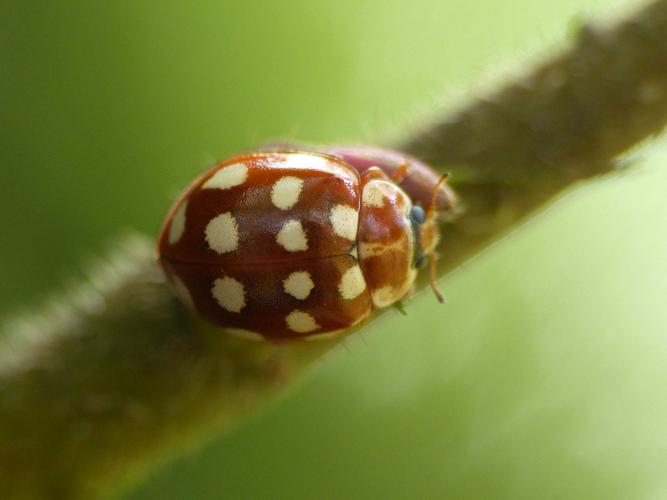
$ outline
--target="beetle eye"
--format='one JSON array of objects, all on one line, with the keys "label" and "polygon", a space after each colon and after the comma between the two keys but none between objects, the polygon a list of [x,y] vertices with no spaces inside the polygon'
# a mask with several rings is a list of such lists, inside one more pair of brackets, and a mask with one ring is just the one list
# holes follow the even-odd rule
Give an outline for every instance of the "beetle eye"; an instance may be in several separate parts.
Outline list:
[{"label": "beetle eye", "polygon": [[418,205],[415,205],[411,207],[409,216],[411,221],[417,224],[421,224],[425,222],[426,216],[425,212],[422,207]]}]

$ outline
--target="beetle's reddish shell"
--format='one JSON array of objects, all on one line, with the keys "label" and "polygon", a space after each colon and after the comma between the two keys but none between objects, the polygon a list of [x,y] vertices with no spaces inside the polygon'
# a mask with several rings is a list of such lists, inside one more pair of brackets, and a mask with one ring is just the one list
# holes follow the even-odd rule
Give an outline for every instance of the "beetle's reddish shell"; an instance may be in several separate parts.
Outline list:
[{"label": "beetle's reddish shell", "polygon": [[235,157],[216,165],[196,180],[175,203],[168,215],[158,241],[159,260],[175,293],[207,320],[245,338],[262,339],[326,338],[345,331],[368,318],[374,308],[390,306],[408,293],[416,277],[415,258],[437,241],[437,234],[425,239],[425,229],[437,232],[432,219],[415,223],[410,217],[414,200],[426,208],[435,192],[440,207],[453,202],[446,188],[436,192],[437,175],[426,166],[393,152],[372,148],[339,147],[326,152],[286,150],[276,151],[267,150]]},{"label": "beetle's reddish shell", "polygon": [[372,303],[355,252],[360,201],[359,174],[342,161],[330,156],[311,153],[267,153],[236,157],[219,164],[196,180],[172,208],[158,242],[160,260],[173,286],[208,320],[225,326],[276,339],[326,333],[347,328],[365,319],[372,311]]}]

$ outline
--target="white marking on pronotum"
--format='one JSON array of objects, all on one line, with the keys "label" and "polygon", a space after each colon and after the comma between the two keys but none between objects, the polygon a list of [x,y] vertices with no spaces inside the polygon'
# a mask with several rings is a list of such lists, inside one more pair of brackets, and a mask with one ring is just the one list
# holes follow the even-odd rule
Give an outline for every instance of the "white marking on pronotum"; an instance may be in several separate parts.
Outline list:
[{"label": "white marking on pronotum", "polygon": [[231,335],[240,339],[256,342],[260,342],[265,340],[265,337],[258,333],[249,330],[237,328],[231,328],[225,327],[224,331]]},{"label": "white marking on pronotum", "polygon": [[168,242],[173,245],[179,241],[183,234],[185,229],[185,224],[186,220],[185,218],[187,206],[187,199],[179,206],[174,215],[171,221],[168,236]]},{"label": "white marking on pronotum", "polygon": [[302,190],[304,182],[302,179],[291,176],[285,176],[276,181],[272,187],[271,192],[271,198],[273,205],[282,210],[286,210],[292,208],[297,202]]},{"label": "white marking on pronotum", "polygon": [[345,271],[342,276],[338,286],[339,292],[344,299],[351,300],[359,296],[366,288],[366,283],[362,271],[358,265],[354,265]]},{"label": "white marking on pronotum", "polygon": [[371,181],[365,185],[362,194],[362,203],[364,206],[368,206],[380,208],[384,205],[385,195],[383,188],[384,181]]},{"label": "white marking on pronotum", "polygon": [[248,167],[243,163],[238,163],[223,167],[211,176],[202,186],[203,189],[228,189],[242,184],[246,181],[248,174]]},{"label": "white marking on pronotum", "polygon": [[306,235],[302,225],[300,221],[291,218],[290,220],[286,221],[276,237],[277,243],[288,251],[292,252],[308,250],[308,243]]},{"label": "white marking on pronotum", "polygon": [[211,290],[213,296],[219,304],[222,307],[228,311],[237,313],[241,311],[246,304],[245,299],[245,291],[243,286],[240,282],[233,278],[226,276],[225,277],[216,279]]},{"label": "white marking on pronotum", "polygon": [[295,310],[286,316],[285,320],[288,328],[297,333],[308,333],[316,330],[321,327],[309,313],[297,310]]},{"label": "white marking on pronotum", "polygon": [[225,212],[213,218],[207,225],[205,229],[205,238],[210,248],[220,254],[237,250],[239,237],[238,232],[238,225],[236,220],[230,212]]},{"label": "white marking on pronotum", "polygon": [[290,274],[283,282],[284,289],[287,293],[300,300],[306,299],[310,294],[314,286],[310,273],[306,271],[297,271]]},{"label": "white marking on pronotum", "polygon": [[340,204],[332,207],[329,217],[334,233],[341,237],[345,238],[352,241],[356,239],[358,224],[358,214],[357,210],[349,206]]}]

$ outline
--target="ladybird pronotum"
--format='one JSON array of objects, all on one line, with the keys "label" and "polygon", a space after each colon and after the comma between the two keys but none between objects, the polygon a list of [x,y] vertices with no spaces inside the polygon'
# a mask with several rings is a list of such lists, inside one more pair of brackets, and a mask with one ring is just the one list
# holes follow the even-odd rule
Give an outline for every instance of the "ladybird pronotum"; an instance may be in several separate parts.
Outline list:
[{"label": "ladybird pronotum", "polygon": [[214,166],[193,182],[172,206],[158,240],[159,261],[175,294],[202,317],[234,335],[251,340],[323,339],[342,334],[369,318],[374,310],[392,305],[409,293],[425,256],[433,263],[439,235],[435,221],[438,210],[448,210],[456,200],[442,178],[426,165],[398,152],[377,148],[340,146],[303,150],[280,148],[236,156]]}]

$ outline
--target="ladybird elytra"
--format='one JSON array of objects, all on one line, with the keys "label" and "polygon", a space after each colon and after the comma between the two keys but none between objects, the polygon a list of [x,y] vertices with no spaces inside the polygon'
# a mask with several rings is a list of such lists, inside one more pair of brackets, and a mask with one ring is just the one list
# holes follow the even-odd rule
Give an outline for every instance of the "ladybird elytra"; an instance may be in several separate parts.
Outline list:
[{"label": "ladybird elytra", "polygon": [[436,185],[437,174],[421,163],[415,171],[395,152],[387,153],[389,160],[378,157],[383,150],[370,147],[367,153],[377,165],[354,165],[367,160],[362,150],[354,150],[355,157],[350,161],[350,147],[340,150],[263,150],[234,157],[217,164],[195,180],[176,201],[167,216],[157,243],[159,263],[176,295],[205,320],[237,336],[250,340],[318,340],[343,334],[368,319],[375,309],[391,306],[409,293],[417,274],[417,264],[432,252],[437,239],[434,204],[453,203],[449,191]]}]

